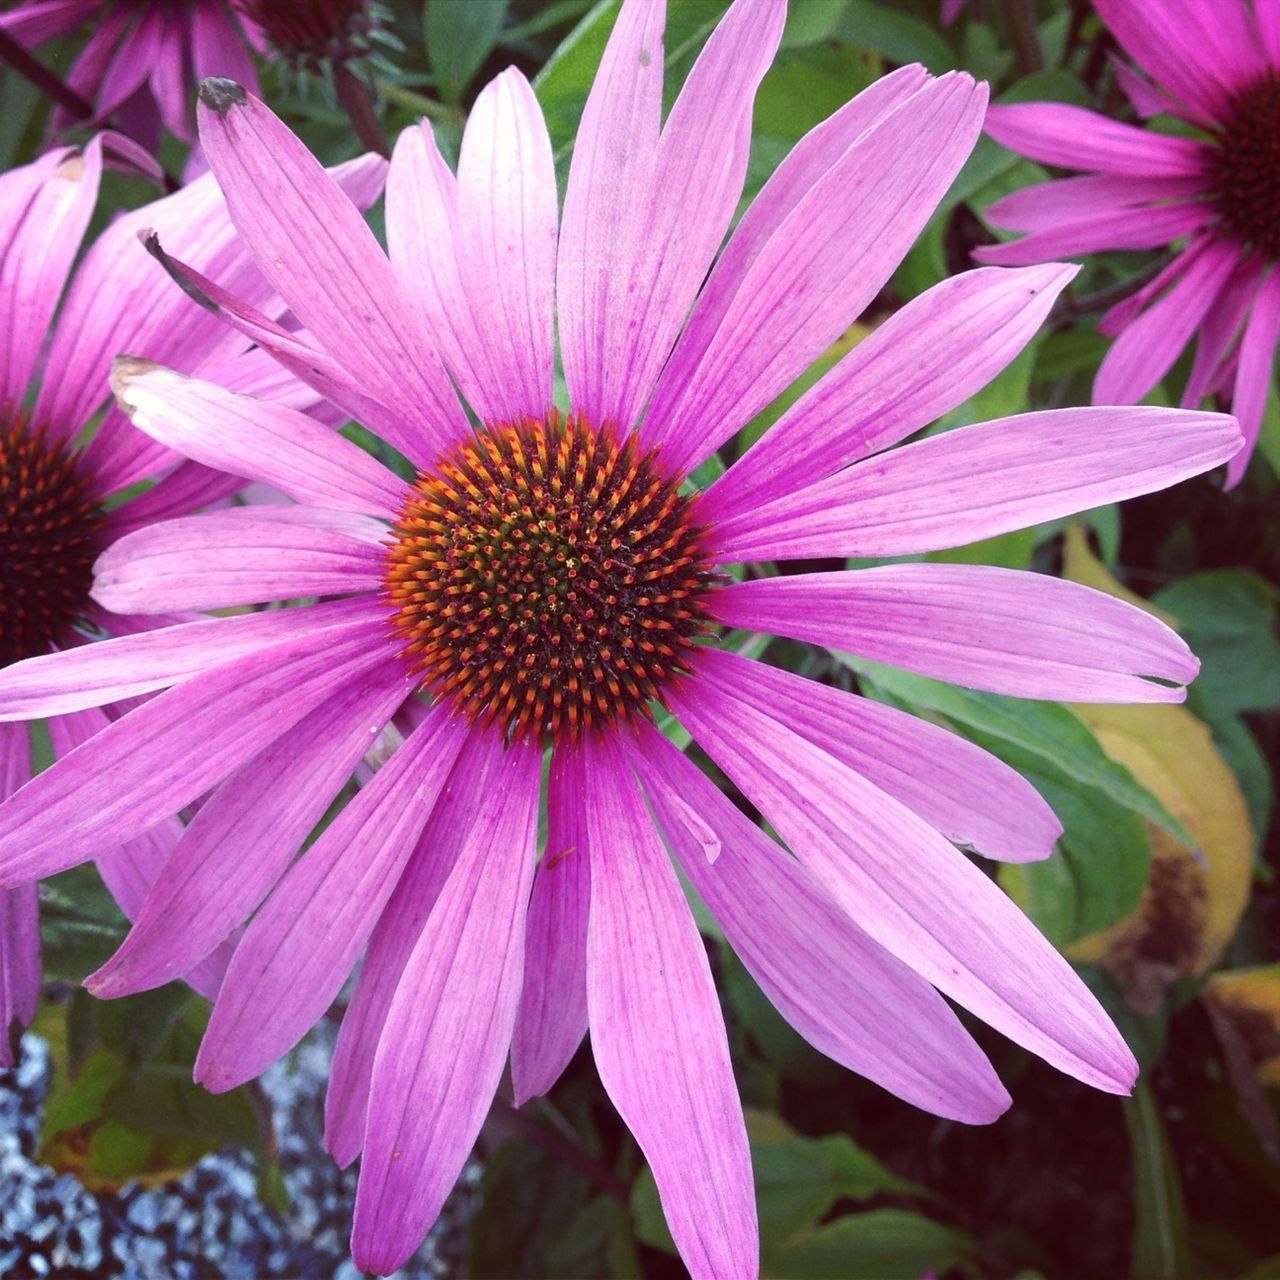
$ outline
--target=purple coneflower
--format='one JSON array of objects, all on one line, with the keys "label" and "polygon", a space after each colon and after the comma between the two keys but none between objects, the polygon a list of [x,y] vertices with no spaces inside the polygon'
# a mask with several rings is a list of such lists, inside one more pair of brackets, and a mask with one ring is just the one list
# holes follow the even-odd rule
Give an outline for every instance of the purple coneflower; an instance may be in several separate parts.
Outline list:
[{"label": "purple coneflower", "polygon": [[52,123],[56,130],[78,122],[99,126],[116,116],[123,130],[152,149],[159,143],[162,125],[184,140],[193,141],[192,112],[196,83],[209,76],[228,76],[253,87],[258,83],[249,45],[261,47],[263,37],[255,25],[237,14],[228,0],[23,0],[11,11],[0,16],[0,27],[32,50],[93,20],[98,23],[66,77],[68,86],[95,107],[92,119],[75,121],[63,107],[56,110]]},{"label": "purple coneflower", "polygon": [[[737,562],[908,554],[972,541],[1165,485],[1223,461],[1240,445],[1234,422],[1220,415],[1139,408],[1062,410],[985,423],[888,451],[980,388],[1026,345],[1072,269],[973,270],[911,302],[858,345],[717,482],[699,492],[690,475],[827,349],[882,287],[974,146],[986,92],[967,77],[905,68],[877,83],[804,138],[765,186],[716,258],[745,182],[754,94],[780,39],[784,8],[772,0],[737,0],[711,36],[663,125],[663,4],[625,0],[583,115],[561,217],[547,131],[529,84],[511,69],[482,91],[466,128],[456,178],[424,126],[400,136],[386,187],[389,256],[297,138],[240,86],[204,87],[201,139],[239,230],[308,336],[289,335],[200,272],[169,262],[185,286],[413,461],[414,482],[298,414],[126,357],[114,381],[134,425],[195,460],[283,488],[296,508],[202,514],[133,534],[99,560],[97,599],[132,612],[208,609],[314,596],[323,601],[257,616],[212,618],[26,663],[0,677],[0,716],[34,716],[164,690],[0,806],[0,873],[7,884],[76,863],[102,839],[142,832],[208,792],[123,947],[92,981],[103,996],[145,989],[182,972],[246,921],[197,1061],[197,1078],[220,1090],[257,1075],[324,1013],[364,952],[327,1095],[327,1145],[342,1164],[364,1151],[352,1247],[359,1267],[387,1273],[418,1247],[477,1135],[509,1055],[518,1102],[550,1089],[588,1030],[603,1084],[650,1161],[674,1239],[695,1276],[754,1275],[758,1240],[747,1138],[709,964],[669,851],[770,999],[820,1050],[924,1108],[970,1122],[993,1120],[1008,1096],[940,991],[1060,1068],[1104,1090],[1127,1092],[1137,1065],[1076,974],[957,844],[1006,860],[1046,857],[1061,827],[1030,785],[993,757],[933,724],[736,655],[720,642],[721,628],[759,630],[847,650],[981,688],[1036,698],[1178,701],[1198,665],[1179,638],[1148,614],[1070,582],[993,568],[925,563],[735,581]],[[384,725],[406,705],[417,727],[300,858],[295,855]],[[784,850],[747,819],[652,722],[659,705],[675,714],[787,843]],[[569,404],[553,403],[556,316]],[[545,753],[547,842],[537,858]]]},{"label": "purple coneflower", "polygon": [[1248,444],[1228,466],[1228,485],[1240,481],[1260,430],[1280,333],[1280,59],[1280,0],[1097,0],[1097,9],[1121,45],[1147,75],[1118,64],[1121,82],[1139,116],[1179,116],[1194,132],[1165,133],[1105,118],[1081,108],[1053,102],[994,106],[986,130],[999,142],[1039,162],[1089,173],[1024,189],[997,202],[986,215],[997,226],[1030,233],[1017,242],[978,250],[981,261],[1021,265],[1104,251],[1177,246],[1163,270],[1104,315],[1098,328],[1117,339],[1097,372],[1094,403],[1136,403],[1162,379],[1194,335],[1197,349],[1181,403],[1193,407],[1215,392],[1228,398]]},{"label": "purple coneflower", "polygon": [[[305,408],[317,397],[259,353],[248,355],[246,341],[180,295],[135,241],[139,228],[161,228],[212,269],[230,271],[270,306],[273,293],[238,243],[213,176],[123,217],[90,248],[74,277],[71,270],[97,199],[104,147],[97,138],[81,152],[64,147],[0,177],[0,301],[5,337],[0,347],[0,671],[31,657],[87,644],[96,633],[131,635],[176,620],[108,611],[90,598],[93,561],[117,539],[156,520],[184,514],[237,491],[243,481],[184,460],[133,428],[117,409],[110,409],[87,444],[80,437],[109,399],[108,377],[113,352],[134,347],[226,383]],[[0,1064],[9,1065],[11,1031],[31,1021],[41,978],[35,882],[8,889],[0,897]],[[120,842],[106,839],[95,853],[103,878],[127,914],[135,916],[183,828],[176,817]],[[11,795],[32,777],[32,757],[27,724],[0,724],[0,797]],[[48,728],[54,755],[67,754],[115,718],[122,708],[91,707],[50,718]],[[383,162],[369,157],[346,167],[340,175],[355,198],[367,206],[382,189]],[[216,992],[218,969],[203,963],[192,976],[202,991]],[[160,481],[130,502],[121,500],[142,481]],[[65,289],[67,296],[55,326],[54,317]]]}]

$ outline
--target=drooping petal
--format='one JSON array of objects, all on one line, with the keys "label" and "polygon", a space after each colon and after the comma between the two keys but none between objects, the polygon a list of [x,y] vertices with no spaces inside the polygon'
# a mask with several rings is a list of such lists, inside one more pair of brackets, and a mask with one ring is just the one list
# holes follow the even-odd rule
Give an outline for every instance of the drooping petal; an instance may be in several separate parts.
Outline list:
[{"label": "drooping petal", "polygon": [[312,508],[255,505],[215,510],[142,528],[113,544],[98,558],[93,598],[109,610],[134,613],[213,609],[328,594],[375,593],[380,586],[384,554],[380,544],[387,526],[363,515]]},{"label": "drooping petal", "polygon": [[782,718],[788,726],[921,816],[951,841],[994,859],[1022,862],[1048,857],[1063,828],[1045,801],[1022,776],[994,756],[965,739],[919,717],[728,652],[708,648],[697,656],[696,677],[731,693],[762,712]]},{"label": "drooping petal", "polygon": [[0,722],[61,715],[88,707],[108,704],[168,687],[211,667],[229,663],[268,646],[369,616],[366,603],[341,601],[299,609],[278,610],[203,620],[113,638],[52,654],[42,655],[0,668]]},{"label": "drooping petal", "polygon": [[367,1132],[355,1210],[351,1250],[359,1268],[387,1274],[403,1263],[421,1243],[468,1156],[495,1093],[510,1044],[522,975],[525,917],[536,852],[541,751],[517,744],[491,762],[485,805],[475,813],[466,840],[407,963],[387,1013],[374,1062]]},{"label": "drooping petal", "polygon": [[[0,891],[0,1069],[15,1066],[10,1043],[32,1022],[38,1003],[42,977],[37,884],[33,881]],[[31,757],[28,725],[0,724],[0,802],[15,792],[31,777]]]},{"label": "drooping petal", "polygon": [[529,1098],[549,1092],[583,1040],[587,1028],[586,947],[590,885],[590,859],[583,802],[589,782],[580,753],[570,746],[559,746],[553,754],[548,788],[546,849],[535,876],[528,917],[525,973],[512,1047],[511,1066],[515,1105],[522,1106]]},{"label": "drooping petal", "polygon": [[[935,989],[871,940],[830,899],[801,864],[786,854],[740,813],[689,760],[651,727],[642,726],[642,747],[632,757],[668,843],[740,958],[789,1022],[821,1052],[919,1107],[969,1123],[988,1123],[1005,1110],[1010,1100],[990,1065]],[[710,839],[719,849],[714,865],[708,861],[701,842]]]},{"label": "drooping petal", "polygon": [[1206,241],[1203,250],[1186,264],[1183,274],[1168,292],[1125,328],[1105,356],[1096,376],[1092,397],[1096,404],[1135,404],[1151,390],[1169,370],[1210,309],[1215,306],[1240,257],[1235,246],[1219,241]]},{"label": "drooping petal", "polygon": [[1022,188],[1002,198],[985,210],[982,217],[993,225],[1011,230],[1030,232],[1044,231],[1109,212],[1138,205],[1185,200],[1204,193],[1203,175],[1147,178],[1109,173],[1057,179]]},{"label": "drooping petal", "polygon": [[268,648],[192,678],[146,702],[38,775],[0,808],[0,888],[58,872],[94,856],[98,850],[137,836],[192,802],[289,729],[340,686],[378,664],[398,661],[381,608],[365,619],[331,630],[319,648],[311,636]]},{"label": "drooping petal", "polygon": [[481,730],[468,735],[430,819],[370,937],[352,998],[344,1015],[332,1063],[325,1107],[325,1146],[342,1168],[358,1156],[364,1141],[374,1059],[388,1011],[405,966],[466,841],[475,818],[487,802],[486,783],[501,754],[495,736]]},{"label": "drooping petal", "polygon": [[963,403],[1009,363],[1037,331],[1059,293],[1076,273],[1077,268],[1055,264],[1019,270],[984,269],[950,278],[910,302],[862,340],[831,372],[801,397],[711,489],[700,506],[700,519],[718,522],[749,512],[770,500],[832,475],[846,466],[895,443]]},{"label": "drooping petal", "polygon": [[465,737],[465,726],[440,705],[347,805],[316,842],[290,869],[244,934],[228,969],[196,1061],[195,1078],[216,1093],[255,1077],[290,1048],[316,1022],[340,991],[421,833]]},{"label": "drooping petal", "polygon": [[[35,369],[56,308],[97,199],[102,163],[101,139],[95,138],[82,152],[66,156],[47,174],[26,204],[24,214],[0,256],[0,298],[4,304],[0,321],[0,405],[12,410],[20,406]],[[59,437],[71,436],[81,424],[53,423],[52,428]]]},{"label": "drooping petal", "polygon": [[145,360],[122,357],[115,362],[111,383],[122,409],[139,429],[189,459],[276,487],[303,504],[388,517],[398,510],[406,485],[372,455],[300,412],[268,401],[236,394],[210,382],[190,378]]},{"label": "drooping petal", "polygon": [[230,776],[199,809],[170,859],[133,913],[134,928],[114,955],[85,982],[99,998],[112,998],[161,985],[186,972],[249,918],[284,873],[297,852],[405,696],[403,678],[393,668],[370,671],[335,692],[294,727]]},{"label": "drooping petal", "polygon": [[946,432],[865,461],[823,481],[726,521],[715,532],[717,555],[727,561],[825,556],[886,556],[955,547],[1154,490],[1202,472],[1230,458],[1241,447],[1237,424],[1227,415],[1143,407],[1104,407],[1033,412]]},{"label": "drooping petal", "polygon": [[[955,72],[930,83],[872,125],[808,190],[760,247],[742,277],[725,281],[733,299],[725,306],[716,272],[707,283],[690,324],[667,364],[641,429],[646,445],[662,445],[667,465],[677,472],[692,468],[768,403],[842,333],[888,279],[969,154],[981,128],[987,90]],[[709,333],[699,324],[698,311],[705,307],[723,310],[719,324]]]},{"label": "drooping petal", "polygon": [[1277,348],[1280,344],[1280,274],[1273,269],[1259,291],[1241,340],[1232,410],[1237,416],[1247,445],[1228,464],[1227,487],[1233,487],[1242,478],[1260,431],[1267,398],[1271,386]]},{"label": "drooping petal", "polygon": [[714,597],[715,614],[724,623],[820,644],[961,685],[1021,697],[1088,702],[1180,702],[1200,666],[1182,639],[1152,614],[1102,592],[1042,574],[975,565],[917,563],[731,583]]},{"label": "drooping petal", "polygon": [[608,739],[588,743],[587,834],[592,859],[590,915],[587,949],[587,987],[592,1049],[606,1091],[644,1153],[654,1175],[667,1224],[683,1260],[695,1280],[758,1274],[758,1235],[750,1155],[721,1012],[704,947],[667,854],[649,816],[630,768]]},{"label": "drooping petal", "polygon": [[998,886],[921,819],[775,719],[689,681],[675,690],[668,703],[721,768],[766,816],[825,890],[872,938],[953,999],[1052,1065],[1106,1092],[1128,1093],[1138,1068],[1125,1043],[1087,987]]},{"label": "drooping petal", "polygon": [[986,116],[986,131],[1001,144],[1039,162],[1065,168],[1141,178],[1203,177],[1210,159],[1206,145],[1191,139],[1160,134],[1107,118],[1092,111],[1064,103],[1034,102],[993,105]]},{"label": "drooping petal", "polygon": [[[1255,300],[1264,271],[1257,262],[1246,260],[1238,265],[1234,274],[1205,318],[1197,334],[1195,355],[1182,398],[1182,407],[1197,408],[1221,380],[1224,367],[1238,339]],[[1247,455],[1247,446],[1236,458]]]},{"label": "drooping petal", "polygon": [[478,337],[495,376],[491,386],[501,394],[495,408],[502,421],[515,422],[524,416],[542,419],[552,405],[554,374],[553,300],[558,219],[556,182],[550,141],[538,102],[526,78],[512,67],[489,83],[472,106],[461,145],[457,190],[458,212],[456,247],[462,287],[469,301]]},{"label": "drooping petal", "polygon": [[428,459],[465,434],[468,425],[444,371],[403,292],[387,258],[358,211],[300,141],[264,104],[231,82],[211,81],[205,85],[199,110],[201,143],[224,192],[232,220],[250,247],[262,271],[305,326],[374,397],[398,414],[420,443],[420,450]]}]

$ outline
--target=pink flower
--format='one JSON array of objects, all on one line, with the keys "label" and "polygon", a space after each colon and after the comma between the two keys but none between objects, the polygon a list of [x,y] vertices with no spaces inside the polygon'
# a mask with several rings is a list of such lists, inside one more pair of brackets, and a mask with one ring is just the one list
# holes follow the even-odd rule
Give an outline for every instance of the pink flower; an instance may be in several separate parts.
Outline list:
[{"label": "pink flower", "polygon": [[[77,271],[72,268],[96,203],[103,160],[103,142],[96,138],[81,152],[65,147],[0,177],[0,310],[6,318],[0,357],[0,670],[34,656],[87,645],[94,633],[130,635],[178,620],[109,611],[91,600],[92,565],[99,554],[128,533],[234,493],[244,481],[184,460],[136,430],[112,407],[86,445],[77,443],[109,399],[108,373],[114,351],[134,349],[299,408],[311,407],[317,396],[181,295],[135,241],[139,227],[157,227],[209,267],[231,272],[277,314],[284,309],[238,243],[212,175],[175,194],[122,217],[90,247]],[[0,1064],[8,1065],[10,1030],[29,1023],[40,991],[40,959],[35,881],[0,894]],[[105,840],[94,854],[104,879],[126,913],[135,916],[183,828],[174,817],[122,841]],[[49,718],[49,733],[55,756],[71,753],[125,710],[93,705]],[[18,791],[33,773],[27,725],[0,723],[0,798]],[[383,164],[373,157],[350,164],[340,175],[355,198],[368,205],[382,188]],[[226,960],[204,959],[189,975],[194,985],[212,994]],[[120,501],[148,478],[160,481],[132,501]]]},{"label": "pink flower", "polygon": [[1099,12],[1127,53],[1151,79],[1122,65],[1117,68],[1123,86],[1140,116],[1175,115],[1194,126],[1194,136],[1173,135],[1114,121],[1074,106],[1052,103],[995,106],[988,115],[987,131],[999,142],[1039,162],[1089,173],[1028,188],[996,202],[987,215],[998,226],[1030,233],[1018,241],[977,251],[981,261],[1021,265],[1111,250],[1175,246],[1171,260],[1159,274],[1105,314],[1098,327],[1116,340],[1099,370],[1093,392],[1094,403],[1137,403],[1162,379],[1194,336],[1197,350],[1181,403],[1195,407],[1213,392],[1228,397],[1248,444],[1228,466],[1228,485],[1241,479],[1259,433],[1280,333],[1280,106],[1280,4],[1267,0],[1096,0]]},{"label": "pink flower", "polygon": [[[257,78],[248,45],[260,46],[262,38],[256,27],[236,14],[228,0],[21,0],[13,10],[0,16],[0,27],[32,50],[95,19],[98,24],[67,76],[67,85],[93,104],[96,113],[87,123],[100,126],[116,115],[123,130],[154,150],[160,139],[162,125],[184,140],[192,141],[191,116],[196,83],[207,76],[228,76],[256,88]],[[60,108],[51,122],[56,130],[78,123]]]},{"label": "pink flower", "polygon": [[[915,299],[856,347],[719,480],[699,492],[686,479],[825,351],[883,286],[962,165],[981,129],[986,92],[965,76],[904,68],[873,86],[798,143],[720,249],[744,187],[754,94],[782,35],[783,7],[770,0],[735,0],[662,123],[663,4],[625,0],[578,130],[562,212],[545,124],[529,84],[512,69],[484,89],[467,124],[456,178],[424,126],[400,136],[387,181],[387,255],[355,209],[279,119],[235,84],[204,86],[200,137],[240,233],[306,333],[289,334],[204,272],[170,261],[185,287],[414,462],[415,482],[299,414],[133,358],[117,364],[116,392],[138,428],[196,461],[284,489],[298,506],[201,514],[136,532],[100,558],[95,598],[115,610],[160,613],[322,596],[323,603],[196,622],[29,661],[0,675],[0,719],[58,712],[145,693],[157,695],[0,806],[0,884],[49,873],[153,825],[208,792],[123,946],[91,983],[102,996],[149,988],[189,968],[248,920],[213,1009],[196,1076],[219,1091],[259,1074],[323,1014],[365,953],[328,1091],[327,1143],[342,1164],[364,1151],[352,1248],[360,1268],[388,1273],[417,1248],[468,1155],[510,1055],[518,1102],[549,1090],[588,1030],[603,1084],[650,1161],[675,1241],[695,1277],[755,1275],[758,1236],[746,1134],[708,959],[668,854],[670,849],[765,992],[820,1050],[922,1107],[971,1123],[993,1120],[1008,1096],[939,991],[1059,1067],[1104,1090],[1127,1092],[1137,1068],[1120,1036],[1072,969],[956,844],[1014,861],[1048,856],[1060,824],[1026,781],[972,744],[906,714],[738,656],[715,638],[718,627],[760,630],[860,653],[945,679],[1033,698],[1178,701],[1198,665],[1179,638],[1147,613],[1069,582],[992,568],[930,563],[733,580],[738,562],[913,553],[967,542],[1165,485],[1226,460],[1240,445],[1234,422],[1220,415],[1137,408],[1062,410],[991,422],[890,449],[973,394],[1022,350],[1073,271],[1060,266],[968,272]],[[673,713],[780,834],[790,854],[749,821],[651,721],[655,704]],[[296,853],[389,719],[403,712],[407,739],[299,859]],[[546,844],[537,860],[543,750],[550,748]],[[570,409],[553,407],[556,317]]]}]

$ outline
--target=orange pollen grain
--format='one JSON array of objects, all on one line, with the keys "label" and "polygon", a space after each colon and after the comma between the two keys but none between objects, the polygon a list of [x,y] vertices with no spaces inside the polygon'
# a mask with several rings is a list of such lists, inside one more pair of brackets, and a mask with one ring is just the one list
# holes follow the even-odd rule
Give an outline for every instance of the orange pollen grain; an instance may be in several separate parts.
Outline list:
[{"label": "orange pollen grain", "polygon": [[705,599],[721,582],[706,555],[694,497],[680,493],[679,483],[629,437],[554,412],[546,419],[488,426],[418,476],[398,516],[387,552],[385,588],[405,656],[429,693],[452,701],[470,720],[500,725],[509,740],[571,737],[648,711],[669,678],[687,671],[685,661],[698,638],[711,633]]}]

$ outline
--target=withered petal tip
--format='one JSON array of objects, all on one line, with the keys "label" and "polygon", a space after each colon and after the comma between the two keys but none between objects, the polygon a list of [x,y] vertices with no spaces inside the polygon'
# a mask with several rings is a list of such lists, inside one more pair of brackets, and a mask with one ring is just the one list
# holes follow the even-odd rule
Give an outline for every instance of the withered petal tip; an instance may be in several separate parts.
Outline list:
[{"label": "withered petal tip", "polygon": [[199,92],[201,102],[222,117],[226,117],[233,106],[246,106],[248,99],[247,93],[242,85],[231,79],[219,77],[209,77],[201,81]]}]

